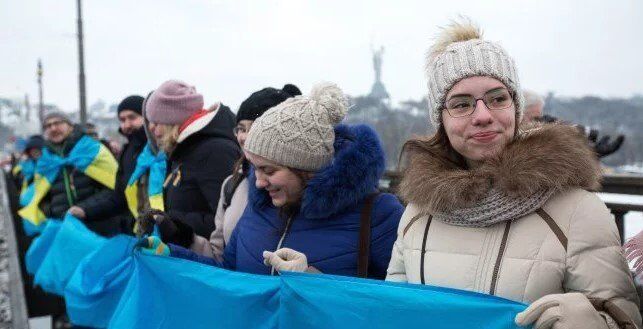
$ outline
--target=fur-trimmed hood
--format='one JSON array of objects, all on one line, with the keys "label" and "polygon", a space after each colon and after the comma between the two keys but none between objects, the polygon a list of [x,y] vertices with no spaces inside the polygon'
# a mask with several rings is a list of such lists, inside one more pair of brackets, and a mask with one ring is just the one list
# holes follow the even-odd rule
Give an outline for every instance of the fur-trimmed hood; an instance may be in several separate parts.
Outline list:
[{"label": "fur-trimmed hood", "polygon": [[499,155],[486,161],[476,169],[462,169],[443,158],[433,156],[426,152],[416,152],[410,155],[409,164],[400,185],[400,196],[407,202],[415,204],[424,214],[432,214],[436,212],[445,212],[470,206],[485,197],[490,189],[494,188],[512,197],[526,197],[546,189],[559,192],[572,188],[579,188],[589,190],[597,190],[600,186],[601,171],[598,160],[583,134],[575,127],[559,124],[521,126],[520,133]]},{"label": "fur-trimmed hood", "polygon": [[[333,161],[316,173],[307,183],[302,201],[301,212],[305,217],[318,219],[327,218],[356,205],[368,195],[377,189],[379,181],[385,170],[385,156],[376,132],[371,128],[365,125],[339,125],[334,128],[335,134],[334,148],[335,152]],[[256,188],[254,170],[249,176],[249,197],[251,204],[255,207],[271,206],[271,199],[265,190]]]},{"label": "fur-trimmed hood", "polygon": [[234,135],[233,130],[236,124],[235,118],[235,114],[231,112],[230,108],[220,103],[217,108],[198,112],[187,120],[180,129],[177,141],[177,145],[170,155],[170,160],[185,156],[189,156],[193,149],[203,143],[203,141],[214,139],[226,139],[237,145],[236,137]]}]

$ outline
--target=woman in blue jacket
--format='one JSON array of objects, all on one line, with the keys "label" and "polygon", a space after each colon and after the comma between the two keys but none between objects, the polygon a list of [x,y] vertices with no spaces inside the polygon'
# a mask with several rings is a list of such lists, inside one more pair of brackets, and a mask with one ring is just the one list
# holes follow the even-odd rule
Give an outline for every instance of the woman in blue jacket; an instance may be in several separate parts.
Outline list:
[{"label": "woman in blue jacket", "polygon": [[[339,124],[346,114],[345,96],[337,86],[326,83],[315,86],[309,96],[296,96],[269,110],[254,123],[247,138],[244,151],[254,168],[249,178],[249,203],[224,251],[223,262],[201,256],[182,246],[170,244],[168,249],[157,239],[150,238],[145,251],[193,260],[233,270],[261,274],[273,274],[282,271],[317,272],[340,275],[384,278],[403,208],[395,196],[377,192],[378,181],[383,173],[385,165],[384,155],[377,134],[366,125],[348,126]],[[157,216],[156,221],[176,220],[165,216]]]}]

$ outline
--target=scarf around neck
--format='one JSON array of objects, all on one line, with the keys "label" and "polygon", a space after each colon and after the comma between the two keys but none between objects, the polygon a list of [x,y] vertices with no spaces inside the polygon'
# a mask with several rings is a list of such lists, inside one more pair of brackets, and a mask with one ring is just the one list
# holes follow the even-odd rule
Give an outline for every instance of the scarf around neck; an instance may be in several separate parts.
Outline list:
[{"label": "scarf around neck", "polygon": [[485,227],[504,221],[517,219],[533,212],[544,205],[554,195],[572,188],[596,190],[600,187],[601,170],[598,160],[583,134],[575,127],[557,124],[522,126],[519,135],[497,155],[487,160],[477,168],[463,169],[446,160],[446,156],[436,156],[426,152],[415,152],[410,154],[408,167],[400,184],[400,196],[407,202],[415,204],[423,215],[433,215],[435,219],[453,225],[473,227]]}]

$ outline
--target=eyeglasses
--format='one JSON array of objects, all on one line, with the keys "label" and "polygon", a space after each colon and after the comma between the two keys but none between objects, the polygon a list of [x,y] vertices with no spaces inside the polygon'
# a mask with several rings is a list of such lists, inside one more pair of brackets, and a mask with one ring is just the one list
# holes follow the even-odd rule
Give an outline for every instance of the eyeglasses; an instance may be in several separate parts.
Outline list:
[{"label": "eyeglasses", "polygon": [[59,126],[67,122],[62,120],[58,120],[56,121],[55,121],[43,124],[43,129],[46,130],[47,130],[56,126]]},{"label": "eyeglasses", "polygon": [[503,110],[509,108],[513,103],[513,98],[511,93],[505,88],[500,88],[487,91],[482,98],[476,98],[470,95],[455,95],[445,102],[445,108],[450,116],[456,118],[468,116],[472,114],[475,111],[478,100],[482,100],[486,107],[490,110]]}]

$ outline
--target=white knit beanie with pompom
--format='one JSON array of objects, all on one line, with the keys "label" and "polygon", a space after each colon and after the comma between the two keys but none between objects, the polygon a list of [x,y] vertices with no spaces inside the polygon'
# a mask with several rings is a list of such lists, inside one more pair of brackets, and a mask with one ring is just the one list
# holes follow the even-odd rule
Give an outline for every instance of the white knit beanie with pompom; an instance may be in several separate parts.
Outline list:
[{"label": "white knit beanie with pompom", "polygon": [[426,73],[428,81],[428,100],[431,123],[437,128],[441,122],[441,113],[449,90],[458,82],[463,79],[474,76],[487,76],[495,78],[505,84],[513,96],[516,110],[517,123],[521,120],[523,109],[523,98],[514,60],[508,54],[499,44],[482,39],[482,33],[479,28],[466,18],[462,18],[461,22],[456,21],[443,29],[436,42],[431,48],[427,57],[426,68]]},{"label": "white knit beanie with pompom", "polygon": [[342,121],[347,111],[347,101],[341,89],[332,83],[321,83],[313,87],[309,95],[297,96],[289,99],[270,109],[266,112],[253,123],[244,145],[246,151],[265,158],[287,167],[308,171],[317,171],[332,161],[334,154],[334,149],[333,145],[335,140],[334,127]]}]

